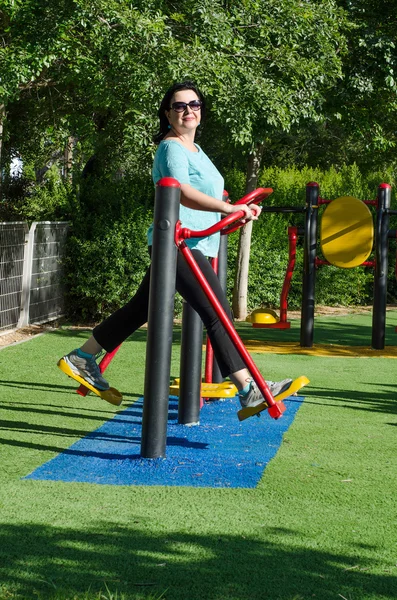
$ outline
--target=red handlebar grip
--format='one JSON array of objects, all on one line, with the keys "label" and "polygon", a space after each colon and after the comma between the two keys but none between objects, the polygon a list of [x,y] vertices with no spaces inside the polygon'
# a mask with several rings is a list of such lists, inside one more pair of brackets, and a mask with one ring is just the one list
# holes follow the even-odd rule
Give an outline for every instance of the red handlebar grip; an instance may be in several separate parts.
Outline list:
[{"label": "red handlebar grip", "polygon": [[239,200],[235,203],[236,205],[241,204],[246,204],[248,205],[253,203],[258,204],[274,192],[272,188],[258,188],[244,196]]},{"label": "red handlebar grip", "polygon": [[[187,228],[181,228],[178,234],[178,240],[192,238],[207,237],[216,233],[220,232],[224,235],[231,233],[235,231],[245,223],[235,223],[245,216],[245,212],[243,210],[230,214],[208,229],[199,231],[193,231]],[[266,198],[273,192],[273,188],[259,188],[242,197],[242,198],[235,203],[235,205],[242,204],[257,204]]]}]

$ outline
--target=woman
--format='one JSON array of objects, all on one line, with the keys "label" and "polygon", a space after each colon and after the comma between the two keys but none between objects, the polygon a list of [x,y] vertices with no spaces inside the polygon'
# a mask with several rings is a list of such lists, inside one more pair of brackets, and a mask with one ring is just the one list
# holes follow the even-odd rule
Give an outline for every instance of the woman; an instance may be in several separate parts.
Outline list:
[{"label": "woman", "polygon": [[[261,210],[259,206],[235,205],[226,203],[222,200],[224,185],[223,178],[210,160],[195,142],[196,132],[205,115],[205,102],[200,90],[191,82],[175,83],[165,95],[159,109],[160,130],[153,140],[159,145],[154,160],[152,173],[154,184],[163,177],[174,177],[181,185],[181,197],[180,218],[183,227],[198,230],[203,230],[218,222],[221,216],[244,210],[246,221],[257,219]],[[149,268],[136,294],[130,301],[95,328],[92,335],[82,346],[63,357],[72,370],[101,391],[108,389],[109,385],[100,372],[95,357],[104,349],[110,353],[137,329],[147,322],[150,273]],[[242,407],[255,406],[264,401],[261,394],[204,293],[200,287],[182,255],[178,252],[177,264],[176,289],[182,296],[200,315],[206,328],[223,377],[229,377],[237,387]],[[196,260],[221,304],[232,320],[231,311],[217,277],[207,259],[217,255],[219,246],[219,233],[210,237],[186,240]],[[267,382],[274,397],[288,388],[292,379],[287,379],[280,382]],[[152,245],[152,226],[148,232],[148,245]]]}]

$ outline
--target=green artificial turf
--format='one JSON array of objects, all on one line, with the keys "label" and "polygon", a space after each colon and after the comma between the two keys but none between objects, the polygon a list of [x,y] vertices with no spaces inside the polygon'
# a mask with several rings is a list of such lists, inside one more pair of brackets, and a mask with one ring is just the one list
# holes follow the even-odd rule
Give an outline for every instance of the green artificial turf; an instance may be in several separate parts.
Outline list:
[{"label": "green artificial turf", "polygon": [[[111,418],[118,410],[92,395],[84,399],[73,393],[75,385],[54,366],[58,358],[84,340],[89,333],[62,329],[0,351],[0,598],[79,599],[166,600],[297,600],[316,599],[381,600],[397,597],[397,487],[396,482],[397,360],[380,358],[325,358],[314,356],[258,354],[253,356],[267,379],[306,374],[312,382],[305,390],[305,401],[256,489],[224,489],[161,487],[134,487],[23,480],[24,476]],[[146,331],[142,330],[125,343],[106,373],[112,385],[122,390],[126,406],[142,393]],[[371,315],[351,315],[347,317],[323,317],[316,319],[316,342],[369,345]],[[299,321],[295,321],[290,332],[252,330],[246,323],[239,328],[245,339],[299,339]],[[396,344],[397,312],[388,313],[388,344]],[[179,376],[179,329],[175,331],[172,376]]]}]

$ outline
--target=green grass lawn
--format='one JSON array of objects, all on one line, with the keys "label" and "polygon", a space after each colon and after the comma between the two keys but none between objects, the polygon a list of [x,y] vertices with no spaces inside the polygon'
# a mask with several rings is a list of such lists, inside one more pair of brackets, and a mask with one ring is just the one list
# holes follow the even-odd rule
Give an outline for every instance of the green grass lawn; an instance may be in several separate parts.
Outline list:
[{"label": "green grass lawn", "polygon": [[[90,395],[84,399],[73,392],[76,386],[55,367],[58,357],[82,343],[89,333],[61,329],[0,351],[0,598],[96,599],[239,600],[301,600],[312,599],[379,600],[397,597],[397,462],[396,458],[397,408],[397,360],[381,358],[336,358],[294,355],[255,354],[255,360],[268,380],[306,374],[312,382],[305,390],[305,401],[256,489],[221,489],[138,486],[133,487],[23,480],[24,476],[121,411]],[[123,392],[126,406],[142,394],[146,333],[143,329],[125,343],[106,373],[112,384]],[[371,315],[316,318],[316,342],[361,345],[370,344]],[[253,330],[246,324],[238,326],[244,339],[299,339],[299,320],[288,332]],[[396,344],[397,311],[388,313],[387,344]],[[179,332],[176,328],[172,375],[179,376]]]}]

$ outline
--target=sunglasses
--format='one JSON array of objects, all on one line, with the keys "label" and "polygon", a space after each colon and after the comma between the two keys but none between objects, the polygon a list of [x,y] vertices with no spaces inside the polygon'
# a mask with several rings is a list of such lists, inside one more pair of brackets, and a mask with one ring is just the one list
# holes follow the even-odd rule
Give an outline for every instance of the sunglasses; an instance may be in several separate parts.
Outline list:
[{"label": "sunglasses", "polygon": [[188,103],[182,102],[174,102],[171,106],[171,107],[175,112],[180,113],[185,112],[188,106],[192,111],[197,111],[201,109],[202,103],[197,100],[193,100]]}]

